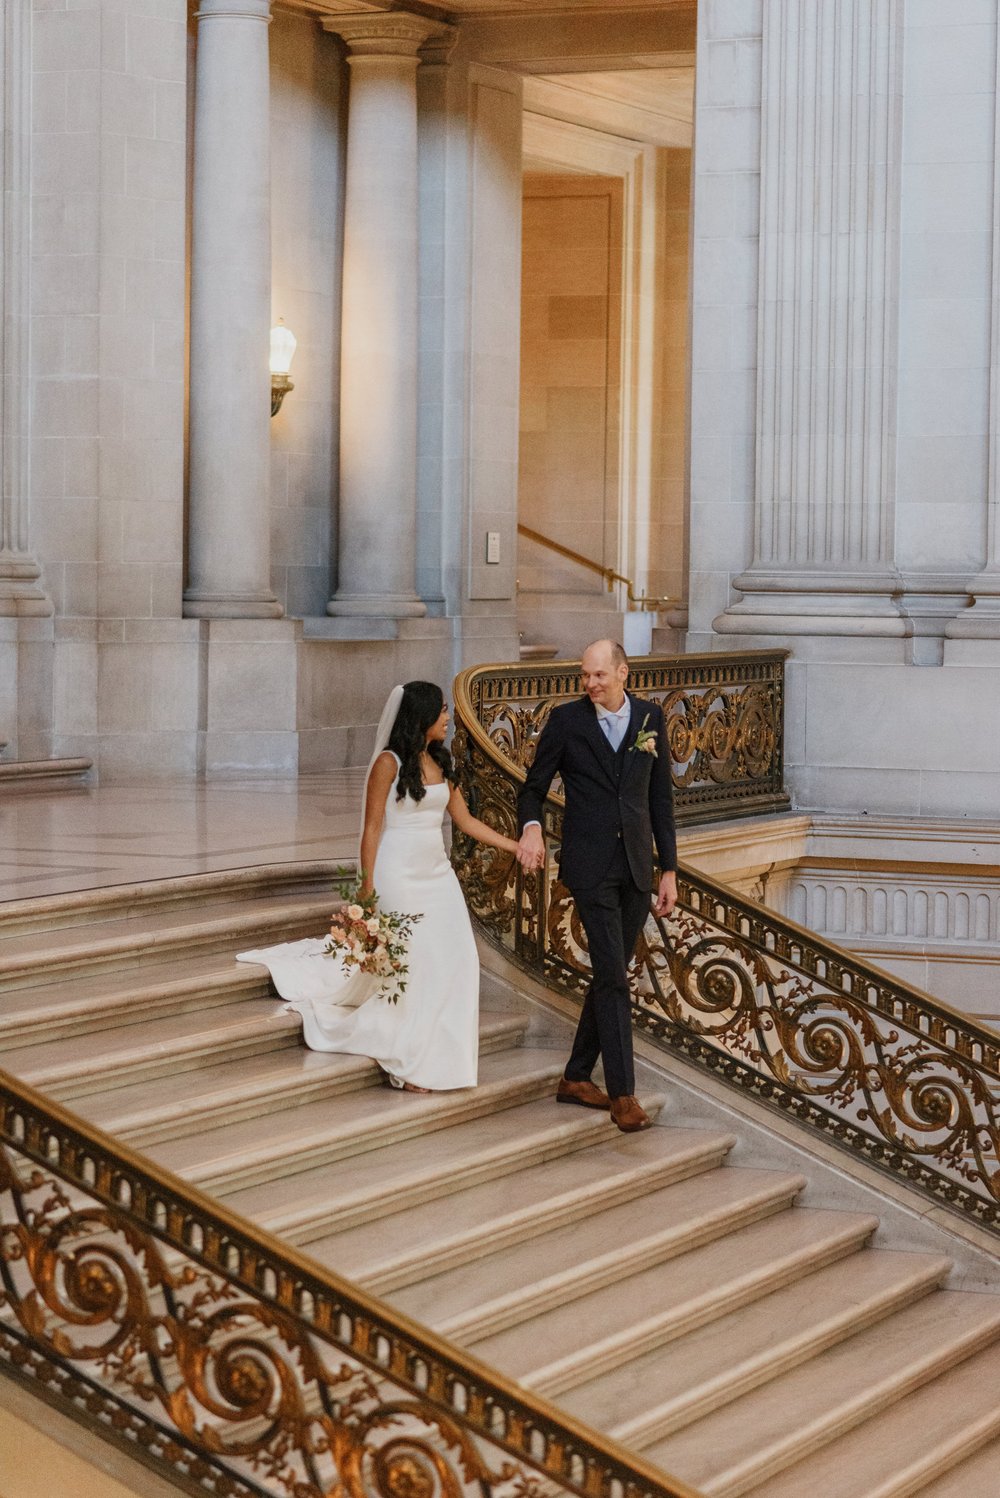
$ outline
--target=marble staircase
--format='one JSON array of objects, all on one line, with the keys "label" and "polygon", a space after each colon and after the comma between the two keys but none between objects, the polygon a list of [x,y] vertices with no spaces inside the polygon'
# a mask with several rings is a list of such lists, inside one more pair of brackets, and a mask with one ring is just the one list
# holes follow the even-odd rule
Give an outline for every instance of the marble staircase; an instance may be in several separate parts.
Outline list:
[{"label": "marble staircase", "polygon": [[0,905],[0,1064],[440,1334],[714,1498],[907,1498],[992,1498],[1000,1489],[1000,1292],[965,1289],[945,1250],[894,1246],[867,1204],[817,1205],[805,1172],[757,1162],[729,1117],[692,1127],[672,1077],[645,1066],[641,1095],[657,1126],[642,1136],[620,1137],[604,1114],[553,1105],[553,1093],[566,1051],[566,1020],[525,993],[513,972],[483,972],[480,1087],[426,1097],[388,1091],[369,1061],[304,1051],[296,1021],[273,996],[264,970],[232,962],[236,950],[322,931],[332,903],[330,865],[301,863]]}]

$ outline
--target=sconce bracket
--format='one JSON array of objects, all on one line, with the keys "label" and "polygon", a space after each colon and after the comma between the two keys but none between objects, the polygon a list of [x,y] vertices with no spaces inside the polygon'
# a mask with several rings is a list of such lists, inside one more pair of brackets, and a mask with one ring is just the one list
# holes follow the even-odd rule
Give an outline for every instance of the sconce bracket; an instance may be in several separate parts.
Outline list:
[{"label": "sconce bracket", "polygon": [[285,395],[295,388],[293,382],[285,375],[271,374],[271,418],[275,416],[280,409]]}]

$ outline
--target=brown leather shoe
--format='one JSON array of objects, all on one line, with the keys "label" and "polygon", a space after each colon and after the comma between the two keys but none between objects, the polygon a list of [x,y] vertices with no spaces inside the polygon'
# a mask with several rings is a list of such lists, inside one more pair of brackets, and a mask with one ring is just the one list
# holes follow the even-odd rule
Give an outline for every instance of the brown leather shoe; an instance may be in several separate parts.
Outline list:
[{"label": "brown leather shoe", "polygon": [[558,1085],[556,1099],[558,1103],[572,1104],[584,1107],[605,1110],[611,1107],[611,1100],[607,1094],[590,1081],[572,1081],[562,1078]]},{"label": "brown leather shoe", "polygon": [[639,1104],[635,1096],[626,1096],[611,1099],[611,1118],[620,1131],[627,1133],[638,1132],[652,1127],[652,1121]]}]

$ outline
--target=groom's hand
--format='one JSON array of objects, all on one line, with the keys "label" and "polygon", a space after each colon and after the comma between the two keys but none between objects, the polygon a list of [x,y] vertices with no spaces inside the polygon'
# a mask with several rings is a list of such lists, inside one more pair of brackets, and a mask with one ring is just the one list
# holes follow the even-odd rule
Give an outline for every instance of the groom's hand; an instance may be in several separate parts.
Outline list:
[{"label": "groom's hand", "polygon": [[655,913],[659,916],[669,915],[675,907],[677,900],[677,878],[675,872],[671,871],[662,874],[660,879],[655,907]]},{"label": "groom's hand", "polygon": [[540,826],[536,823],[532,823],[524,828],[517,846],[517,858],[522,867],[527,871],[541,868],[544,862],[544,841]]}]

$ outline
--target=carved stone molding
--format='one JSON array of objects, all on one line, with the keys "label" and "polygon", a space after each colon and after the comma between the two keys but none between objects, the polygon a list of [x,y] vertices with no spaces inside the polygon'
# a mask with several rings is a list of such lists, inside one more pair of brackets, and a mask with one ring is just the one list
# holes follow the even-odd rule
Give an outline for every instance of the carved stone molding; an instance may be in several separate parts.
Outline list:
[{"label": "carved stone molding", "polygon": [[322,17],[323,29],[341,36],[353,56],[417,56],[419,49],[434,34],[442,31],[453,34],[453,30],[427,17],[398,11],[383,13],[365,13]]}]

